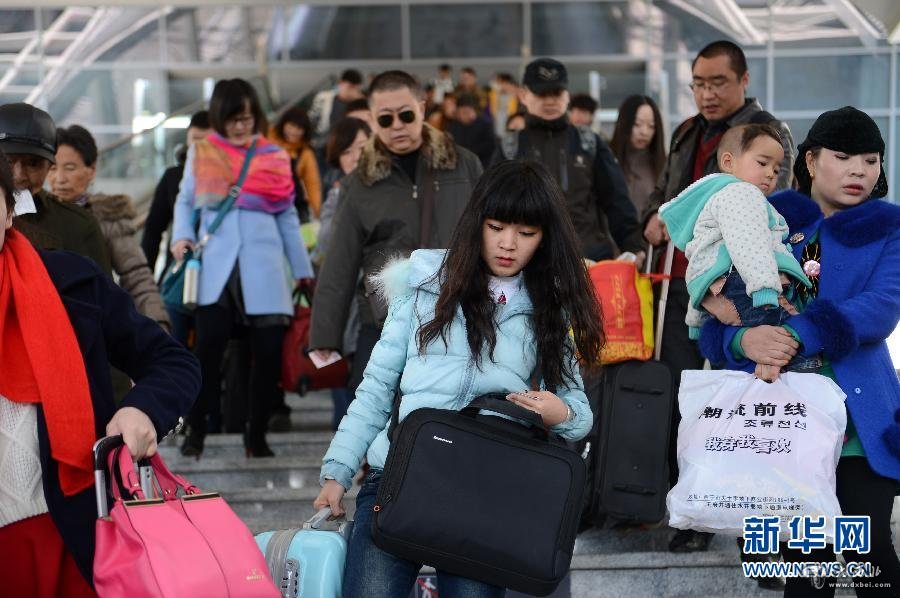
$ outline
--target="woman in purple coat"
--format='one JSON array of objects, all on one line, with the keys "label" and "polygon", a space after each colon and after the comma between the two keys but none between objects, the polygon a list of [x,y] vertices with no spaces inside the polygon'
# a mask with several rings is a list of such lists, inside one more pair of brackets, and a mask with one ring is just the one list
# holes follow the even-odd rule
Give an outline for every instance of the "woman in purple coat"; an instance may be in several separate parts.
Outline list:
[{"label": "woman in purple coat", "polygon": [[[900,595],[900,563],[891,541],[890,519],[894,498],[900,488],[900,384],[885,341],[900,321],[900,207],[880,200],[888,190],[883,168],[884,142],[873,119],[851,106],[821,114],[800,146],[794,169],[799,191],[784,191],[769,197],[774,207],[785,217],[790,229],[792,251],[814,283],[811,289],[798,288],[800,315],[789,318],[784,327],[733,328],[709,321],[702,332],[701,347],[712,362],[724,362],[729,369],[753,370],[754,362],[784,367],[796,353],[809,360],[810,370],[833,378],[847,395],[847,430],[837,472],[837,494],[843,514],[870,516],[871,549],[868,555],[844,550],[845,561],[869,561],[880,570],[879,576],[859,581],[872,582],[872,587],[857,587],[857,596]],[[785,596],[833,596],[835,579],[795,578],[787,580]],[[836,557],[831,547],[808,554],[782,547],[785,561],[833,561]]]}]

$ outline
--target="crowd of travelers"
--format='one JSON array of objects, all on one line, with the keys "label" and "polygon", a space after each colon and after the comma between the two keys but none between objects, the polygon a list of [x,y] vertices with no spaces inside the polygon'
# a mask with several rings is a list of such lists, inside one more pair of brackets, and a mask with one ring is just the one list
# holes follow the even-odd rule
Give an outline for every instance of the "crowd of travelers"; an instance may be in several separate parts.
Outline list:
[{"label": "crowd of travelers", "polygon": [[[884,342],[900,320],[900,208],[886,202],[885,143],[873,119],[851,106],[823,113],[798,146],[787,125],[746,93],[751,76],[741,48],[718,40],[696,54],[690,86],[698,111],[665,135],[660,109],[651,97],[638,94],[624,99],[610,140],[599,134],[596,99],[571,91],[567,67],[551,57],[532,60],[518,78],[502,72],[482,86],[474,69],[440,65],[435,78],[424,82],[399,69],[365,78],[355,68],[342,72],[336,85],[269,121],[251,84],[238,78],[217,82],[207,109],[192,115],[183,147],[156,187],[141,237],[131,198],[94,188],[100,154],[91,132],[76,124],[59,128],[45,111],[25,103],[0,105],[0,496],[0,543],[14,596],[91,595],[94,507],[89,446],[101,435],[121,433],[134,458],[149,456],[182,416],[187,426],[179,447],[183,455],[201,459],[208,433],[241,431],[247,458],[272,457],[266,434],[287,408],[280,383],[283,341],[299,293],[312,298],[308,351],[318,361],[348,360],[346,385],[332,389],[334,438],[323,460],[317,506],[344,513],[343,496],[365,466],[344,580],[345,595],[400,596],[410,589],[419,566],[375,547],[368,523],[390,444],[388,429],[394,395],[402,396],[399,418],[422,406],[459,410],[478,393],[497,392],[541,417],[547,428],[574,442],[586,435],[595,417],[585,393],[585,380],[596,375],[604,334],[585,265],[628,255],[639,268],[668,244],[689,236],[686,249],[673,252],[661,353],[677,387],[683,371],[712,367],[744,370],[773,381],[782,369],[826,374],[847,394],[847,431],[835,477],[842,513],[871,518],[871,551],[858,557],[875,564],[890,593],[857,588],[857,595],[899,595],[900,567],[889,530],[891,510],[900,486],[900,388]],[[770,284],[728,270],[722,287],[696,285],[733,241],[753,234],[742,207],[767,198],[782,217],[761,225],[762,232],[777,239]],[[159,258],[166,273],[203,252],[195,310],[164,301],[153,271]],[[503,589],[439,571],[442,596],[497,596]],[[727,199],[684,216],[685,197],[727,174]],[[672,552],[707,551],[711,532],[676,530],[667,547]],[[792,577],[784,586],[785,596],[833,596],[835,586]],[[751,322],[740,304],[781,307],[777,321]],[[676,408],[668,454],[671,486],[678,481]],[[801,298],[785,307],[778,273],[790,275]],[[222,398],[233,391],[228,368],[242,371],[245,398]],[[805,554],[783,548],[793,560],[834,561],[829,550]],[[747,259],[764,271],[773,255],[768,250]],[[245,344],[239,357],[225,359],[236,337]],[[736,319],[716,310],[714,302],[736,312]],[[313,239],[300,233],[312,223]]]}]

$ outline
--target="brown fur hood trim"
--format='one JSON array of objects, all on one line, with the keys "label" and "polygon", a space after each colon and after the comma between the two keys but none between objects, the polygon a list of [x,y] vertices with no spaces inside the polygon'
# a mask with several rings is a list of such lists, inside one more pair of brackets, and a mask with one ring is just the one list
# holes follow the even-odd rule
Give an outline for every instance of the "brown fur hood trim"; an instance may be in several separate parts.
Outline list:
[{"label": "brown fur hood trim", "polygon": [[[424,123],[423,132],[423,143],[421,147],[421,157],[426,161],[426,165],[433,170],[454,170],[457,165],[457,152],[455,144],[449,136],[429,125]],[[360,178],[364,185],[369,186],[387,178],[391,171],[392,159],[391,155],[383,143],[373,134],[364,148],[357,168]]]},{"label": "brown fur hood trim", "polygon": [[98,194],[94,194],[89,197],[88,202],[91,211],[99,221],[118,221],[124,219],[129,221],[138,216],[129,196],[121,194],[112,195]]}]

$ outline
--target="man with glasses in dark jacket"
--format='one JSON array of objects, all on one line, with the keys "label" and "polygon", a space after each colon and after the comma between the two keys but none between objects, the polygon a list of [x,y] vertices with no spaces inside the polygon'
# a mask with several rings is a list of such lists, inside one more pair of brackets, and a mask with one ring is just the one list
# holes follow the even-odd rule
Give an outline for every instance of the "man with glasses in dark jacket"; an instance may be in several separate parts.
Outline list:
[{"label": "man with glasses in dark jacket", "polygon": [[[730,41],[717,41],[708,45],[699,52],[692,65],[692,89],[698,113],[681,123],[673,134],[666,165],[649,199],[649,204],[643,215],[644,237],[656,247],[669,241],[668,233],[657,213],[660,206],[673,198],[695,181],[719,170],[716,155],[719,142],[727,129],[734,126],[751,123],[770,124],[780,132],[784,153],[776,184],[777,189],[787,188],[790,184],[793,159],[793,142],[788,126],[763,110],[757,99],[745,97],[750,75],[742,49]],[[704,361],[696,342],[690,339],[684,321],[689,299],[684,278],[688,262],[682,252],[676,249],[666,309],[661,360],[669,365],[678,386],[683,369],[702,369]],[[669,549],[674,552],[706,551],[712,534],[690,530],[679,530],[670,542]],[[676,455],[677,426],[680,416],[675,409],[670,446],[670,483],[675,485],[678,473]]]}]

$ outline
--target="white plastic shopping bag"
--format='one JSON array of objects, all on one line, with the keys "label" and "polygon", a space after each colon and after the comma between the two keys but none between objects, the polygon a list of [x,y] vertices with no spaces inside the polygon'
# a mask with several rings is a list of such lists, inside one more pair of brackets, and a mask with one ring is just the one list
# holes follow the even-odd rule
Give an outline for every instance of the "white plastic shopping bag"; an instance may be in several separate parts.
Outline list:
[{"label": "white plastic shopping bag", "polygon": [[683,372],[679,392],[680,422],[677,441],[679,480],[666,497],[671,527],[742,536],[744,516],[780,516],[781,541],[788,540],[789,521],[796,516],[826,517],[830,520],[841,513],[835,492],[835,473],[846,425],[845,395],[834,381],[824,376],[808,373],[785,373],[774,383],[767,383],[747,373],[735,371],[690,370]]}]

